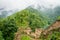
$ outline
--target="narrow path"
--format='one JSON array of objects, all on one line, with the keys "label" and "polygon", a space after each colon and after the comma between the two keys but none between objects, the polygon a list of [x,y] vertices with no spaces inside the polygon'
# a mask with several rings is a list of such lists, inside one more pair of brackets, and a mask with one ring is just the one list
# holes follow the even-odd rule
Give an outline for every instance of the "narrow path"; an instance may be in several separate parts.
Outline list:
[{"label": "narrow path", "polygon": [[60,28],[60,21],[57,21],[49,27],[44,31],[42,32],[46,35],[50,33],[50,31],[51,31],[55,29],[56,29]]},{"label": "narrow path", "polygon": [[15,36],[14,40],[20,40],[21,35],[23,31],[22,27],[21,29],[20,27],[15,34]]}]

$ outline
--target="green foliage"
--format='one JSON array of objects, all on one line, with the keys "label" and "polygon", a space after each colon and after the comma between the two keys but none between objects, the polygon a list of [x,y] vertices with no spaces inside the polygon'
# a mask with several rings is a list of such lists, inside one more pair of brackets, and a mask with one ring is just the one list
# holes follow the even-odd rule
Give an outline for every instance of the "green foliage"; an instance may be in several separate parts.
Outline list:
[{"label": "green foliage", "polygon": [[0,30],[0,40],[4,40],[3,35],[2,37],[2,32]]},{"label": "green foliage", "polygon": [[31,40],[31,38],[29,36],[25,35],[24,34],[21,38],[21,40]]},{"label": "green foliage", "polygon": [[60,20],[60,16],[58,16],[57,20]]},{"label": "green foliage", "polygon": [[60,40],[60,30],[59,32],[60,29],[55,29],[57,30],[53,30],[52,33],[45,36],[44,37],[43,33],[40,39],[45,40]]},{"label": "green foliage", "polygon": [[[25,28],[29,26],[30,27],[33,29],[38,28],[44,28],[48,26],[48,23],[47,18],[41,15],[40,12],[39,13],[36,9],[30,8],[31,9],[26,9],[16,13],[14,16],[16,23],[19,27],[25,27]],[[42,13],[42,12],[41,11],[41,13]]]},{"label": "green foliage", "polygon": [[55,32],[50,35],[47,35],[50,37],[47,37],[51,40],[60,40],[60,32],[56,32],[58,31]]},{"label": "green foliage", "polygon": [[14,34],[17,30],[17,27],[15,22],[14,19],[13,19],[9,17],[5,19],[4,18],[1,22],[0,20],[0,30],[2,31],[3,37],[5,40],[13,40],[14,38]]},{"label": "green foliage", "polygon": [[27,27],[29,22],[28,23],[29,17],[29,12],[24,10],[20,12],[18,12],[16,13],[14,19],[15,17],[16,24],[20,27]]}]

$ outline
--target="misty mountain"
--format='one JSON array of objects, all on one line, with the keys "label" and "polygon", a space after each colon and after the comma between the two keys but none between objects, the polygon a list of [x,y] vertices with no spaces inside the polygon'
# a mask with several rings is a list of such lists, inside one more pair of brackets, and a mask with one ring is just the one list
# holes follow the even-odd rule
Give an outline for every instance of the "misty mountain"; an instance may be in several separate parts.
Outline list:
[{"label": "misty mountain", "polygon": [[[46,19],[47,21],[49,21],[49,24],[50,24],[54,22],[57,20],[57,16],[60,16],[60,6],[57,6],[55,8],[46,8],[45,6],[42,6],[38,4],[37,5],[32,5],[28,7],[26,9],[30,10],[30,12],[33,12],[33,11],[35,12],[38,11],[39,13],[38,14],[40,14],[40,18],[42,16],[45,17],[44,19]],[[3,10],[1,12],[0,18],[6,17],[11,15],[18,11],[17,9],[16,10],[9,10],[9,11],[5,10],[3,8],[1,8]],[[47,19],[46,18],[47,18]]]},{"label": "misty mountain", "polygon": [[55,8],[47,8],[43,6],[43,7],[39,5],[36,6],[36,7],[33,5],[29,6],[27,9],[33,10],[34,9],[40,12],[36,14],[41,14],[39,15],[44,17],[44,18],[48,23],[50,25],[57,20],[57,17],[60,16],[60,6],[56,6]]},{"label": "misty mountain", "polygon": [[[53,17],[51,16],[55,15],[55,17],[60,16],[60,6],[51,7],[54,5],[51,6],[50,4],[50,8],[48,8],[42,5],[36,4],[38,5],[32,5],[28,7],[31,7],[39,11],[43,12],[43,14],[41,15],[47,16],[51,17],[49,16]],[[58,14],[59,14],[59,15],[58,16]]]},{"label": "misty mountain", "polygon": [[0,8],[0,11],[4,9],[5,8]]},{"label": "misty mountain", "polygon": [[60,17],[60,6],[57,6],[53,8],[52,7],[48,8],[44,7],[46,6],[37,5],[36,7],[32,6],[29,6],[33,8],[34,8],[40,12],[43,12],[42,15],[49,18],[53,20],[56,20],[59,15]]},{"label": "misty mountain", "polygon": [[18,11],[17,9],[15,10],[16,9],[12,10],[6,10],[2,8],[0,10],[0,18],[4,18],[13,14]]}]

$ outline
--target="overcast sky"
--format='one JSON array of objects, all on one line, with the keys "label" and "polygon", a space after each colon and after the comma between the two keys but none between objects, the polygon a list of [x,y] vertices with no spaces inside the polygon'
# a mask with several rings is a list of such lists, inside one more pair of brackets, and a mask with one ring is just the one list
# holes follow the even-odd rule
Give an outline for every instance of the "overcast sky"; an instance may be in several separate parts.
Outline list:
[{"label": "overcast sky", "polygon": [[33,5],[39,4],[48,8],[50,8],[50,6],[55,7],[53,6],[60,5],[60,0],[0,0],[0,9],[3,8],[7,9],[5,10],[17,9],[21,9],[19,10],[24,9],[29,6],[35,4]]}]

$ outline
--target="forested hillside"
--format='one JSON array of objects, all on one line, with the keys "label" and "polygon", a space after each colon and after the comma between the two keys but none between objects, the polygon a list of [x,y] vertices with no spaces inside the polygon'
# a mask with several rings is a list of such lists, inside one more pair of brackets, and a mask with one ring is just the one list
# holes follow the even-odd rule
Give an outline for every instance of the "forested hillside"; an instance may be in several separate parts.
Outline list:
[{"label": "forested hillside", "polygon": [[[35,31],[36,28],[40,28],[45,29],[49,27],[54,21],[52,23],[52,20],[54,20],[49,17],[41,15],[45,12],[43,12],[39,11],[30,7],[31,8],[27,8],[21,11],[17,12],[14,14],[5,18],[2,18],[0,21],[0,33],[1,31],[0,36],[1,36],[0,40],[14,40],[15,33],[16,33],[18,28],[25,28],[29,27],[33,30],[31,31]],[[58,17],[57,20],[60,20],[60,17]],[[29,36],[28,39],[26,40],[31,40],[29,38],[30,38]],[[24,39],[22,36],[23,39],[21,40],[24,40],[25,36],[24,35]],[[55,19],[55,18],[54,17],[54,19]],[[42,38],[42,40],[43,40],[43,39]]]}]

